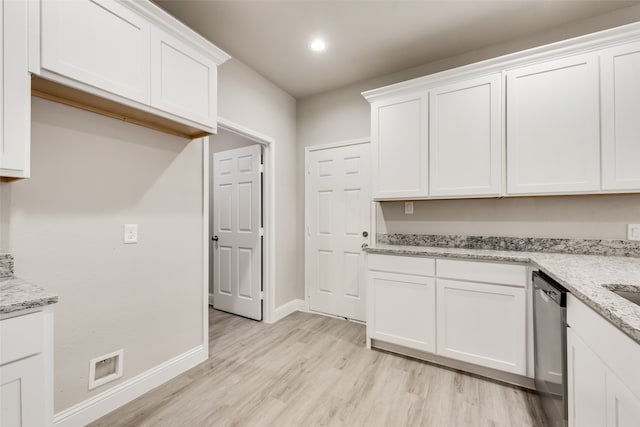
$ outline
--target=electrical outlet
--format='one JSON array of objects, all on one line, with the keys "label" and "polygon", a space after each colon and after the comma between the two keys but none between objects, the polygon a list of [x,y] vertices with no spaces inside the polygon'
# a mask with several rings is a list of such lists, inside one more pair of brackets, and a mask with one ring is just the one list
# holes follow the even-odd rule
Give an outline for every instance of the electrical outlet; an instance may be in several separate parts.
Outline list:
[{"label": "electrical outlet", "polygon": [[410,215],[412,215],[414,212],[414,206],[413,202],[405,202],[405,214]]},{"label": "electrical outlet", "polygon": [[136,224],[124,224],[124,243],[126,244],[130,244],[137,243],[138,239],[138,225]]},{"label": "electrical outlet", "polygon": [[640,241],[640,224],[628,224],[627,240],[631,240]]}]

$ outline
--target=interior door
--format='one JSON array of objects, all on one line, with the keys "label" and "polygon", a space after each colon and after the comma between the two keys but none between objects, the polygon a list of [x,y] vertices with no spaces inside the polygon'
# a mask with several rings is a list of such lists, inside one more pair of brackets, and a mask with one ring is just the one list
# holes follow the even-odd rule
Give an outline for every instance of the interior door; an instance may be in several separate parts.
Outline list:
[{"label": "interior door", "polygon": [[357,144],[309,152],[307,175],[307,256],[309,304],[311,310],[362,321],[365,321],[365,283],[362,247],[362,243],[369,243],[370,219],[370,143]]},{"label": "interior door", "polygon": [[262,320],[262,253],[261,220],[261,147],[257,145],[215,153],[213,158],[214,214],[213,237],[214,242],[213,255],[213,304],[214,308],[257,320]]}]

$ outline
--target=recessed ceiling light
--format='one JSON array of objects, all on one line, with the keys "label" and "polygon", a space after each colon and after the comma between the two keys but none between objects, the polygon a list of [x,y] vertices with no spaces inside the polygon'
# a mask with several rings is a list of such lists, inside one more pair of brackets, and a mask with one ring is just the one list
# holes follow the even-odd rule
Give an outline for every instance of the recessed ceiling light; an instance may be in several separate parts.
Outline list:
[{"label": "recessed ceiling light", "polygon": [[311,49],[318,52],[323,51],[326,49],[326,44],[323,40],[318,38],[319,39],[315,39],[311,42],[310,47]]}]

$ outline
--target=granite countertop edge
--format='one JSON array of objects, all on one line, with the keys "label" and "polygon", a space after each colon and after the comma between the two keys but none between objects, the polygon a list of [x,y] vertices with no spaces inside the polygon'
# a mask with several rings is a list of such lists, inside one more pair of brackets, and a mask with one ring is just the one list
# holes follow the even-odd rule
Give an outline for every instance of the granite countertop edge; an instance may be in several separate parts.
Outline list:
[{"label": "granite countertop edge", "polygon": [[366,253],[426,256],[473,260],[499,261],[525,263],[541,270],[567,288],[572,294],[607,320],[640,345],[640,307],[613,293],[603,286],[609,284],[640,286],[640,262],[638,258],[592,255],[509,251],[436,247],[407,246],[380,244],[365,248]]},{"label": "granite countertop edge", "polygon": [[47,306],[58,302],[58,296],[48,291],[42,287],[15,277],[6,278],[0,279],[0,315],[8,314],[30,309]]}]

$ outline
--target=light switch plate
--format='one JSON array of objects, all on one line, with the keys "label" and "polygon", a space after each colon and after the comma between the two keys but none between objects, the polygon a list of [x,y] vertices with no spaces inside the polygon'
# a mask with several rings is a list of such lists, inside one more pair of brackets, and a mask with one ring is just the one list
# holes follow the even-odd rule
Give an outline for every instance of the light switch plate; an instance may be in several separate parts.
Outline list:
[{"label": "light switch plate", "polygon": [[413,202],[405,202],[405,214],[409,214],[410,215],[414,213],[414,206]]},{"label": "light switch plate", "polygon": [[640,241],[640,224],[628,224],[627,240],[631,240]]},{"label": "light switch plate", "polygon": [[137,243],[138,239],[138,225],[136,224],[124,224],[124,240],[123,240],[125,244],[130,244]]}]

